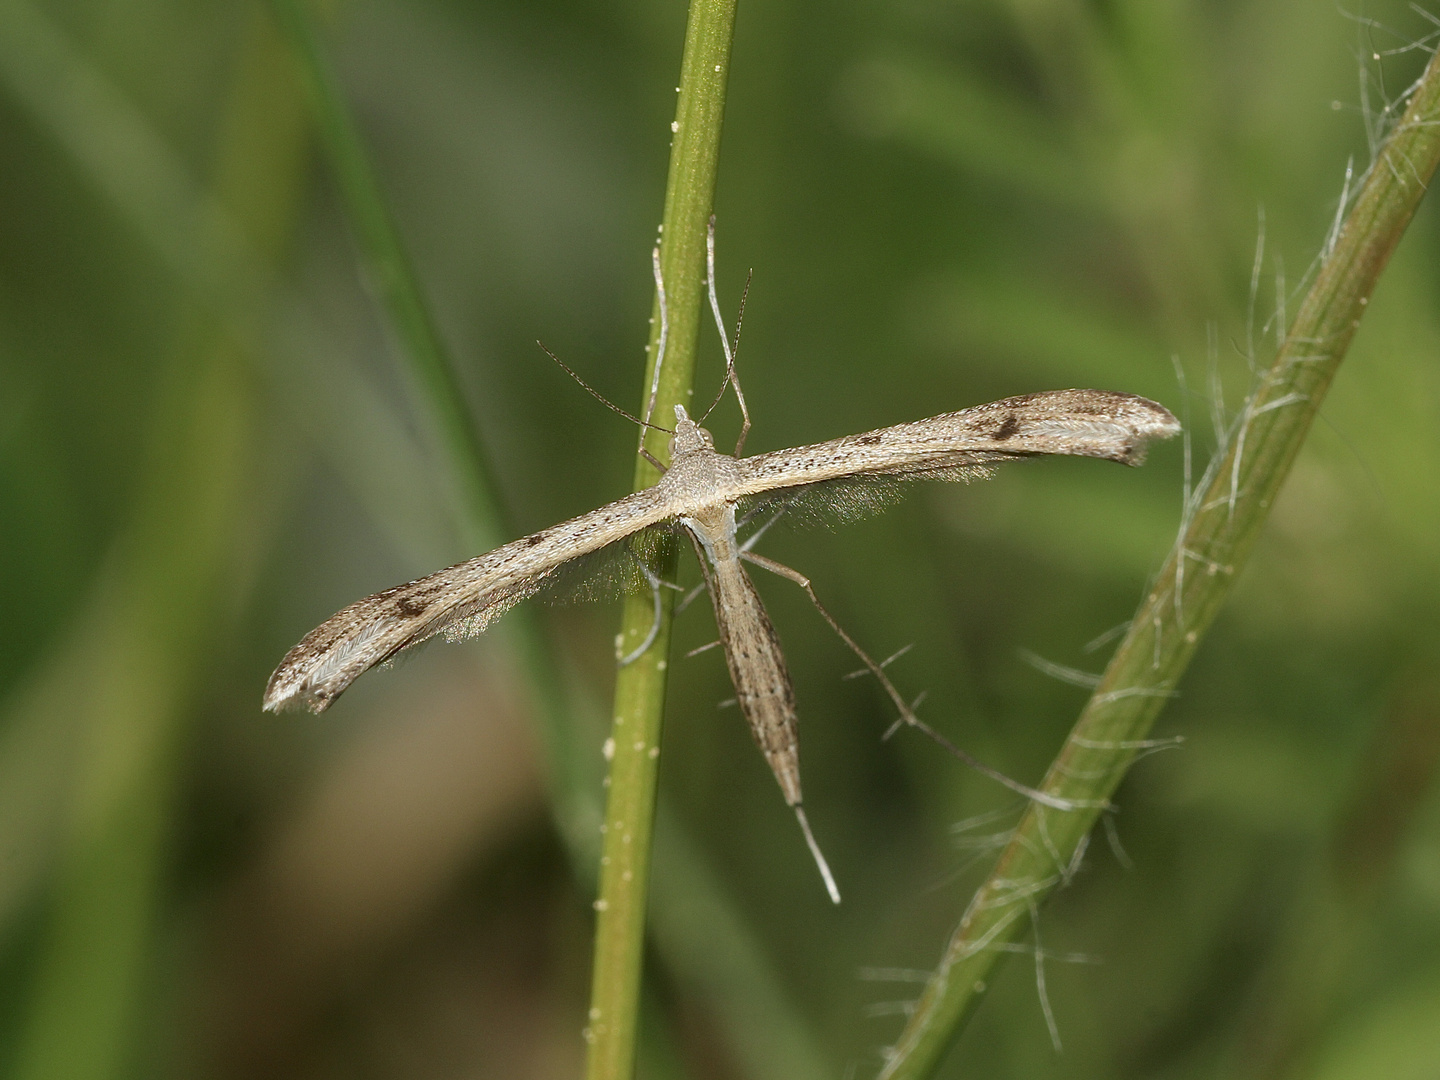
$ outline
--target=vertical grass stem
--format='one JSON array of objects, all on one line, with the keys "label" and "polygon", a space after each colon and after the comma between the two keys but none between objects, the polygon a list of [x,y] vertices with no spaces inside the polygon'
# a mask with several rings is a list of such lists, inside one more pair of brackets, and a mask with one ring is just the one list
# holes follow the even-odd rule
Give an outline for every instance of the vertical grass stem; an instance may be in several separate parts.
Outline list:
[{"label": "vertical grass stem", "polygon": [[[587,1028],[587,1080],[627,1080],[634,1071],[651,847],[673,598],[667,589],[662,599],[659,631],[648,651],[618,672],[609,751],[608,795],[601,862],[591,1000]],[[656,378],[662,322],[658,290],[652,314],[647,370],[642,385],[642,412],[655,392],[654,423],[671,426],[675,405],[689,403],[703,304],[706,231],[713,203],[735,11],[734,0],[692,0],[689,10],[660,239],[660,274],[666,297],[666,349]],[[655,615],[649,595],[632,597],[625,604],[618,655],[627,654],[651,632]],[[672,581],[678,553],[672,543],[659,550],[653,571]],[[644,448],[661,461],[668,460],[668,438],[661,432],[645,431]],[[637,457],[634,485],[637,490],[655,483],[659,473],[645,458]]]}]

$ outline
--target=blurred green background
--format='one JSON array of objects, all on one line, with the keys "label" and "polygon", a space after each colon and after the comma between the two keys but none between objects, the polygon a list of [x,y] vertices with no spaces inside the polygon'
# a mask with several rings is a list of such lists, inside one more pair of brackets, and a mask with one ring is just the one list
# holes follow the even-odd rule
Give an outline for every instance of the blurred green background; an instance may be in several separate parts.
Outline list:
[{"label": "blurred green background", "polygon": [[[0,0],[0,1074],[18,1077],[566,1077],[581,1069],[593,855],[617,606],[534,607],[548,652],[546,686],[565,708],[545,723],[506,629],[367,676],[324,718],[259,712],[267,672],[307,629],[355,598],[468,556],[454,486],[368,288],[286,53],[263,5],[195,0]],[[833,437],[1030,390],[1091,385],[1147,394],[1185,415],[1198,472],[1274,339],[1333,220],[1348,161],[1363,170],[1386,109],[1420,71],[1434,20],[1396,0],[1349,12],[1303,0],[867,0],[832,6],[780,0],[740,4],[717,205],[722,303],[731,311],[753,266],[740,370],[755,419],[751,452]],[[1440,1067],[1440,530],[1440,220],[1424,206],[1392,265],[1255,556],[1157,732],[1186,742],[1138,764],[1077,879],[1042,911],[1045,981],[1064,1051],[1052,1049],[1030,954],[1014,957],[950,1057],[944,1076],[1428,1078]],[[330,11],[326,38],[470,400],[511,536],[537,530],[624,493],[636,436],[543,358],[537,337],[622,406],[637,402],[685,4],[349,0]],[[884,743],[889,707],[793,586],[760,580],[798,685],[808,812],[847,898],[830,907],[787,809],[737,714],[719,654],[672,661],[641,1073],[645,1077],[869,1077],[1019,806],[1011,795],[904,733]],[[1185,454],[1176,440],[1136,473],[1088,460],[1029,463],[970,488],[923,487],[882,517],[837,529],[775,530],[763,550],[809,574],[832,612],[877,657],[915,643],[890,671],[932,725],[1022,781],[1039,779],[1085,696],[1025,657],[1096,671],[1166,551],[1179,521]],[[678,623],[682,652],[713,636],[703,602]],[[707,334],[699,386],[719,384],[718,345]],[[712,420],[722,446],[737,424],[728,404]]]}]

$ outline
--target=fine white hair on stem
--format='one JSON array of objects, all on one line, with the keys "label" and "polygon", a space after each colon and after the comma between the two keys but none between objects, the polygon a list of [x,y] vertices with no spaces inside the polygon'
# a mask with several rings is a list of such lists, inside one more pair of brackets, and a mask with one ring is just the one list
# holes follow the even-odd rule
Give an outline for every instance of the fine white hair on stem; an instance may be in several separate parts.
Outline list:
[{"label": "fine white hair on stem", "polygon": [[1054,1050],[1058,1054],[1063,1053],[1063,1048],[1057,1023],[1050,1002],[1046,985],[1044,961],[1045,956],[1040,933],[1038,906],[1032,897],[1028,903],[1034,943],[1035,977],[1037,993]]},{"label": "fine white hair on stem", "polygon": [[1102,675],[1081,671],[1049,660],[1027,649],[1021,648],[1016,651],[1020,659],[1043,674],[1067,684],[1083,688],[1093,689],[1098,686],[1102,680]]},{"label": "fine white hair on stem", "polygon": [[1286,306],[1287,295],[1285,270],[1283,254],[1277,252],[1275,256],[1276,275],[1275,290],[1276,311],[1275,316],[1275,337],[1277,350],[1284,346],[1288,329]]},{"label": "fine white hair on stem", "polygon": [[1102,648],[1107,644],[1122,636],[1129,630],[1132,620],[1127,620],[1112,627],[1089,641],[1082,647],[1082,651],[1088,654],[1095,652]]},{"label": "fine white hair on stem", "polygon": [[[1017,810],[1013,806],[985,812],[952,824],[949,830],[954,837],[952,844],[957,851],[966,853],[966,857],[923,890],[928,893],[949,887],[964,876],[973,866],[1004,849],[1015,836]],[[1010,826],[996,831],[980,832],[981,828],[1011,818]]]},{"label": "fine white hair on stem", "polygon": [[1349,204],[1354,171],[1354,158],[1352,154],[1347,160],[1341,195],[1337,203],[1335,216],[1321,253],[1321,261],[1327,260],[1333,252],[1339,236]]},{"label": "fine white hair on stem", "polygon": [[862,967],[857,970],[857,979],[863,981],[925,983],[930,979],[932,973],[926,970],[894,967]]},{"label": "fine white hair on stem", "polygon": [[1134,750],[1155,751],[1176,748],[1184,744],[1184,736],[1176,736],[1157,739],[1123,740],[1092,740],[1072,735],[1069,741],[1088,749],[1105,750]]},{"label": "fine white hair on stem", "polygon": [[981,813],[954,823],[949,827],[952,834],[962,834],[971,832],[1005,818],[1011,816],[1012,811],[1005,809],[996,809]]},{"label": "fine white hair on stem", "polygon": [[1057,867],[1062,869],[1062,881],[1064,877],[1063,870],[1064,860],[1061,855],[1060,851],[1050,834],[1048,826],[1048,815],[1037,806],[1036,811],[1036,829],[1046,852]]},{"label": "fine white hair on stem", "polygon": [[864,1007],[862,1013],[865,1018],[872,1019],[898,1015],[908,1017],[913,1016],[917,1003],[913,1000],[898,1000],[894,1001],[872,1003]]},{"label": "fine white hair on stem", "polygon": [[1217,327],[1211,322],[1206,325],[1207,351],[1207,364],[1209,381],[1211,420],[1216,444],[1218,448],[1224,445],[1228,434],[1228,423],[1225,413],[1224,390],[1220,375]]},{"label": "fine white hair on stem", "polygon": [[1134,861],[1122,845],[1113,813],[1102,814],[1102,820],[1109,846],[1118,864],[1127,871],[1134,869]]},{"label": "fine white hair on stem", "polygon": [[[1357,53],[1358,105],[1369,147],[1369,165],[1357,176],[1353,157],[1347,160],[1334,218],[1322,245],[1294,290],[1303,290],[1323,263],[1333,254],[1355,195],[1378,164],[1399,176],[1410,164],[1379,157],[1379,151],[1418,85],[1418,79],[1395,96],[1386,93],[1383,60],[1419,49],[1431,53],[1440,31],[1415,40],[1406,40],[1396,31],[1371,18],[1345,12],[1359,27],[1363,46]],[[1217,450],[1198,487],[1204,489],[1227,448],[1231,449],[1229,490],[1220,502],[1233,515],[1240,495],[1240,483],[1249,428],[1256,417],[1272,409],[1300,403],[1303,399],[1288,394],[1272,402],[1256,405],[1260,387],[1254,380],[1238,413],[1231,419],[1227,417],[1213,329],[1207,331],[1212,426],[1216,435]],[[1257,236],[1250,274],[1244,355],[1252,374],[1256,373],[1256,315],[1261,273],[1266,255],[1266,219],[1263,205],[1257,209]],[[1288,302],[1290,290],[1282,254],[1271,255],[1274,272],[1274,309],[1259,330],[1262,337],[1273,327],[1276,348],[1297,344],[1288,340]],[[1188,551],[1180,550],[1174,592],[1177,621],[1183,626],[1182,592]],[[1192,505],[1196,487],[1187,481],[1186,512],[1181,521],[1182,537],[1198,510],[1211,508]],[[1371,39],[1379,32],[1402,42],[1394,48],[1378,48]],[[1414,10],[1433,25],[1440,26],[1440,18],[1415,6]],[[1294,363],[1308,362],[1315,357],[1296,356]],[[1177,362],[1177,377],[1183,382],[1183,371]],[[1186,445],[1187,471],[1191,451]],[[1184,427],[1188,444],[1189,423]]]},{"label": "fine white hair on stem", "polygon": [[1176,560],[1173,600],[1177,628],[1183,633],[1185,628],[1183,604],[1184,578],[1186,567],[1184,540],[1193,516],[1192,455],[1190,396],[1184,368],[1178,354],[1172,354],[1172,362],[1181,394],[1183,459],[1182,504],[1176,544],[1182,556]]},{"label": "fine white hair on stem", "polygon": [[1261,204],[1257,208],[1257,228],[1256,243],[1248,293],[1248,302],[1246,326],[1246,360],[1252,371],[1256,369],[1254,330],[1260,277],[1264,257],[1266,233],[1265,205]]}]

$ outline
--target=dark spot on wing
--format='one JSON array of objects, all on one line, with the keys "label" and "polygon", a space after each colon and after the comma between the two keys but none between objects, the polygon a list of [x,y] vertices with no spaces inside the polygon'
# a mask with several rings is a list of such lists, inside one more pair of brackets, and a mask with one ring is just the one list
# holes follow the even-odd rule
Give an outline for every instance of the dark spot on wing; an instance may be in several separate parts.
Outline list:
[{"label": "dark spot on wing", "polygon": [[424,601],[410,597],[402,597],[395,602],[395,613],[404,618],[413,618],[424,614],[429,605]]},{"label": "dark spot on wing", "polygon": [[878,434],[868,434],[857,437],[856,442],[863,445],[874,445],[882,442],[882,436]]},{"label": "dark spot on wing", "polygon": [[545,539],[546,534],[542,532],[540,533],[533,534],[525,538],[524,543],[528,546],[533,546],[541,542]]},{"label": "dark spot on wing", "polygon": [[997,430],[993,433],[992,438],[997,441],[1001,441],[1010,438],[1018,432],[1020,425],[1015,416],[1012,414],[1005,419]]}]

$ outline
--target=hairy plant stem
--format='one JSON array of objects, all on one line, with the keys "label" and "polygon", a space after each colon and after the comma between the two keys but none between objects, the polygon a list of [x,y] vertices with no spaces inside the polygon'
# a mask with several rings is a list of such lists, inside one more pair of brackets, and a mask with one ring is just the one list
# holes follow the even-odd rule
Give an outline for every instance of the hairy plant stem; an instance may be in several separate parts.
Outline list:
[{"label": "hairy plant stem", "polygon": [[[587,1029],[587,1080],[626,1080],[634,1071],[644,948],[649,871],[673,597],[664,589],[658,613],[648,594],[627,599],[617,653],[624,656],[645,640],[658,616],[658,632],[647,650],[617,674],[609,755],[608,794],[601,860],[591,1000]],[[735,11],[735,0],[692,0],[688,17],[661,230],[659,265],[667,318],[663,322],[659,291],[654,304],[641,410],[647,412],[655,386],[653,423],[672,426],[675,404],[689,404],[703,306],[706,232],[713,204]],[[663,580],[673,580],[678,551],[672,542],[658,550],[652,570]],[[660,461],[668,460],[668,435],[646,429],[641,444]],[[641,456],[633,479],[636,491],[654,484],[660,474]],[[664,356],[659,353],[662,325],[667,330]]]},{"label": "hairy plant stem", "polygon": [[1407,111],[1379,151],[1272,364],[1261,377],[1189,503],[1179,540],[1043,783],[1043,791],[1092,808],[1066,812],[1031,803],[991,874],[973,897],[880,1075],[887,1080],[915,1080],[932,1075],[950,1044],[978,1004],[1003,953],[998,947],[1021,936],[1041,902],[1078,867],[1091,828],[1133,761],[1238,576],[1355,333],[1379,277],[1419,203],[1440,158],[1440,57],[1435,57],[1411,92]]}]

